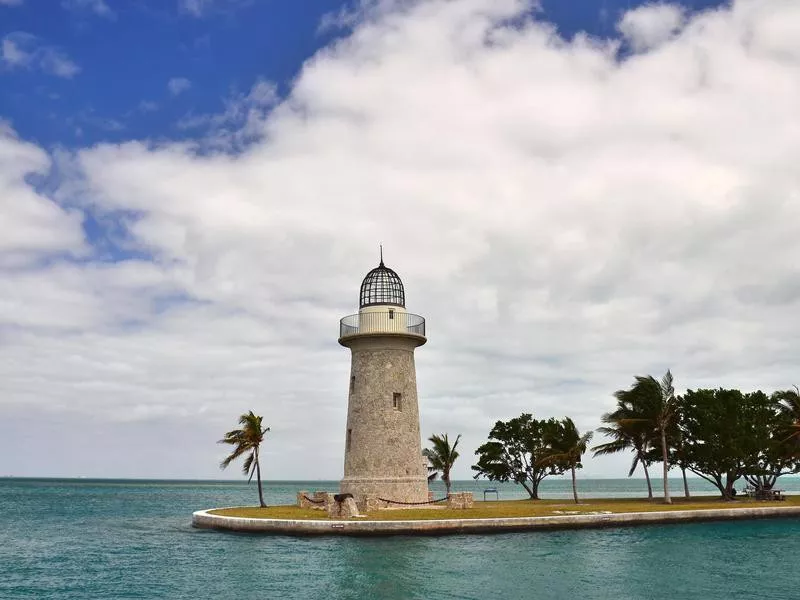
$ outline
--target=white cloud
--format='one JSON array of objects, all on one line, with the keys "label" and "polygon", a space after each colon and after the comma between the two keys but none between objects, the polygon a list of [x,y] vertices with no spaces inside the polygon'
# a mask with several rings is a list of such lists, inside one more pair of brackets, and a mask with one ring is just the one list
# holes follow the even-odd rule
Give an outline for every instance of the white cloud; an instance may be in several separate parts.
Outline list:
[{"label": "white cloud", "polygon": [[197,18],[204,17],[212,13],[229,11],[252,3],[252,0],[178,0],[178,12]]},{"label": "white cloud", "polygon": [[170,93],[174,96],[176,96],[187,90],[191,88],[191,82],[187,78],[179,77],[172,77],[168,82],[167,87]]},{"label": "white cloud", "polygon": [[180,11],[196,17],[202,16],[204,11],[208,9],[212,4],[213,0],[179,0],[179,9]]},{"label": "white cloud", "polygon": [[13,32],[4,37],[0,46],[0,61],[9,69],[20,68],[37,69],[49,74],[64,78],[71,78],[80,72],[80,67],[58,48],[44,44],[34,35],[23,32]]},{"label": "white cloud", "polygon": [[[34,175],[45,176],[50,169],[51,161],[47,154],[39,148],[18,138],[8,123],[0,121],[0,213],[3,217],[0,221],[0,267],[9,266],[16,268],[43,256],[66,253],[80,254],[84,251],[80,212],[65,210],[38,191],[30,184],[28,178]],[[5,307],[6,298],[0,295],[0,307]]]},{"label": "white cloud", "polygon": [[59,51],[52,49],[44,49],[41,55],[41,60],[40,64],[43,71],[64,78],[71,78],[79,72],[80,68],[68,57]]},{"label": "white cloud", "polygon": [[6,38],[2,40],[1,50],[2,54],[1,57],[4,62],[11,67],[23,66],[27,66],[31,59],[31,54],[22,49],[19,43],[14,41],[13,39]]},{"label": "white cloud", "polygon": [[18,6],[22,4],[23,0],[0,0],[0,5],[11,6]]},{"label": "white cloud", "polygon": [[[545,24],[523,19],[532,5],[520,0],[432,0],[420,3],[397,2],[361,19],[350,35],[308,60],[286,99],[275,106],[274,90],[261,81],[249,94],[235,95],[221,114],[200,123],[211,126],[211,141],[246,130],[248,144],[213,145],[144,141],[100,145],[77,152],[57,196],[61,205],[81,207],[106,224],[108,252],[132,256],[125,262],[56,263],[2,273],[0,297],[0,413],[40,407],[42,420],[89,414],[76,434],[88,438],[110,421],[117,432],[128,424],[142,435],[134,446],[158,445],[158,436],[136,422],[189,422],[199,433],[186,444],[208,452],[164,457],[161,475],[213,476],[222,450],[212,443],[247,409],[260,411],[271,426],[268,477],[338,477],[341,467],[349,356],[336,343],[337,319],[355,310],[361,276],[377,262],[377,243],[405,281],[409,310],[427,316],[430,342],[416,352],[423,433],[465,434],[456,476],[468,476],[472,450],[483,441],[494,420],[530,411],[542,416],[572,416],[582,429],[593,428],[634,374],[675,372],[677,388],[725,385],[769,390],[798,383],[800,286],[796,265],[800,211],[800,102],[798,12],[783,0],[737,1],[731,8],[694,15],[662,42],[619,61],[615,46],[587,39],[562,40]],[[49,207],[47,232],[73,232],[56,244],[48,235],[31,236],[35,249],[80,247],[71,214],[36,194],[18,166],[11,168],[20,198]],[[149,463],[117,472],[114,451],[85,475],[149,475]],[[587,461],[586,473],[618,475],[626,472],[629,457]],[[54,474],[76,474],[43,450],[38,467]],[[17,140],[7,156],[17,156],[20,144],[40,170],[47,155]],[[16,473],[14,463],[0,457],[0,472]]]},{"label": "white cloud", "polygon": [[253,85],[248,93],[233,93],[225,102],[225,108],[222,113],[196,115],[190,114],[181,119],[177,124],[178,129],[189,130],[205,130],[206,134],[201,143],[204,148],[233,149],[241,147],[260,138],[263,134],[263,123],[266,116],[279,100],[275,84],[260,80]]},{"label": "white cloud", "polygon": [[685,22],[685,11],[681,6],[674,4],[666,4],[655,3],[644,5],[625,13],[618,26],[619,30],[635,51],[640,51],[653,48],[665,42],[678,32]]},{"label": "white cloud", "polygon": [[116,15],[104,0],[62,0],[62,7],[68,10],[79,11],[86,11],[91,12],[98,16],[110,19],[114,19]]}]

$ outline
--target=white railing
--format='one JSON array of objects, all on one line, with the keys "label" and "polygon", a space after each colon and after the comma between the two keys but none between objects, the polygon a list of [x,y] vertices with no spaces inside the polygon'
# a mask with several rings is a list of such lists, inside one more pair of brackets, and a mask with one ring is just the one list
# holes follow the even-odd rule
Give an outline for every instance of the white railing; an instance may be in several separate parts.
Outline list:
[{"label": "white railing", "polygon": [[340,324],[340,338],[365,334],[378,334],[383,333],[425,336],[425,319],[419,315],[398,311],[388,310],[386,311],[371,311],[350,315],[341,319]]}]

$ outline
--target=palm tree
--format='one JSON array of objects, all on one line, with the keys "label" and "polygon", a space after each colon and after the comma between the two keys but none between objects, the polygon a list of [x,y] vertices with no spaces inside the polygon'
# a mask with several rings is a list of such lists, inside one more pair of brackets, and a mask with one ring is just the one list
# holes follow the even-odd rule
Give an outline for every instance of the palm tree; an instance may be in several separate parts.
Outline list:
[{"label": "palm tree", "polygon": [[634,401],[634,408],[642,413],[642,418],[652,424],[660,439],[663,468],[664,502],[668,504],[672,504],[668,483],[669,457],[667,439],[667,433],[678,412],[678,402],[674,394],[673,377],[669,369],[659,382],[653,376],[636,376],[636,382],[630,390]]},{"label": "palm tree", "polygon": [[647,455],[650,448],[651,441],[647,431],[639,423],[623,418],[621,408],[616,411],[602,416],[602,421],[608,424],[597,429],[598,432],[612,439],[612,441],[592,447],[593,456],[608,455],[629,450],[634,451],[634,457],[627,477],[631,477],[640,462],[644,471],[648,492],[648,499],[653,500],[652,486],[649,475]]},{"label": "palm tree", "polygon": [[636,376],[634,385],[628,390],[620,390],[615,393],[620,407],[624,409],[623,419],[632,423],[637,422],[649,427],[654,435],[659,439],[663,466],[664,501],[667,505],[672,503],[668,484],[669,456],[667,440],[667,433],[676,419],[678,412],[678,401],[674,395],[673,377],[669,369],[660,381],[651,376]]},{"label": "palm tree", "polygon": [[794,442],[795,446],[800,444],[800,388],[794,385],[794,389],[776,392],[773,397],[778,401],[778,408],[782,415],[790,422],[782,433],[785,437],[784,442],[790,443]]},{"label": "palm tree", "polygon": [[266,432],[270,431],[269,427],[262,428],[262,417],[251,412],[240,415],[239,422],[242,428],[227,432],[219,443],[232,444],[234,448],[230,455],[219,464],[221,469],[227,468],[232,461],[246,454],[245,461],[243,465],[243,474],[249,475],[248,482],[251,482],[254,472],[257,477],[260,507],[266,507],[263,497],[259,456],[259,447],[263,440]]},{"label": "palm tree", "polygon": [[575,504],[579,504],[576,481],[576,468],[581,467],[581,460],[593,435],[592,431],[581,435],[571,418],[567,417],[562,422],[562,429],[560,433],[560,439],[554,440],[551,448],[552,452],[543,461],[543,463],[561,463],[569,466],[571,471],[573,492]]},{"label": "palm tree", "polygon": [[423,450],[422,454],[427,458],[430,464],[429,471],[432,473],[429,476],[429,481],[435,478],[437,472],[441,472],[441,476],[442,480],[445,484],[448,497],[451,491],[451,486],[450,473],[453,465],[459,456],[459,454],[456,449],[461,436],[460,433],[451,447],[446,433],[441,435],[432,435],[429,439],[433,448]]}]

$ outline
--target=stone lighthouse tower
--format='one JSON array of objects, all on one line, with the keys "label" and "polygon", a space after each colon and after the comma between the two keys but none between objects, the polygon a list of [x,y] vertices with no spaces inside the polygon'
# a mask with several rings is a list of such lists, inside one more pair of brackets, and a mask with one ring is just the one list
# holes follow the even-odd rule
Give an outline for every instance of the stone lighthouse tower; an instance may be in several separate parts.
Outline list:
[{"label": "stone lighthouse tower", "polygon": [[382,256],[380,264],[366,275],[361,285],[359,312],[341,319],[339,343],[351,349],[351,365],[345,450],[344,475],[341,485],[341,493],[352,493],[359,506],[367,495],[400,502],[423,502],[427,500],[427,469],[421,453],[421,445],[414,350],[426,342],[424,317],[406,312],[404,288],[399,276],[384,264]]}]

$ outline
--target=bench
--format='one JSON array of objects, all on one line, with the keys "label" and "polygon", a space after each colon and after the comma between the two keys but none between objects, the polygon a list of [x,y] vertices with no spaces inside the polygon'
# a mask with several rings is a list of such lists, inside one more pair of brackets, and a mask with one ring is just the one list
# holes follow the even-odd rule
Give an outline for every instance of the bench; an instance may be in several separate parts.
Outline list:
[{"label": "bench", "polygon": [[487,488],[483,490],[484,500],[485,502],[486,500],[486,495],[491,493],[495,494],[497,500],[499,500],[499,492],[497,488]]}]

